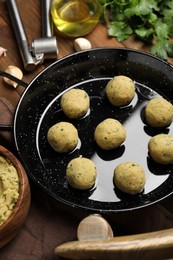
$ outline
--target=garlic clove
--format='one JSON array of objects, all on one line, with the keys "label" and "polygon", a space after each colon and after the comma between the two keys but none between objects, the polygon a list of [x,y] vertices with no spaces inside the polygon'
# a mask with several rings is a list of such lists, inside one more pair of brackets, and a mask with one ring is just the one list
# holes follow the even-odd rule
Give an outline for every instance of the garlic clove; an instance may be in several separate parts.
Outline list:
[{"label": "garlic clove", "polygon": [[2,47],[0,47],[0,57],[5,56],[6,56],[7,49],[6,49]]},{"label": "garlic clove", "polygon": [[87,50],[92,48],[90,41],[85,38],[76,38],[74,41],[74,47],[76,51],[78,51]]},{"label": "garlic clove", "polygon": [[[21,80],[23,77],[23,72],[20,70],[21,69],[15,66],[11,65],[4,71],[7,73],[8,73],[13,76]],[[3,77],[4,81],[9,85],[13,86],[15,89],[17,86],[19,84],[5,77]]]}]

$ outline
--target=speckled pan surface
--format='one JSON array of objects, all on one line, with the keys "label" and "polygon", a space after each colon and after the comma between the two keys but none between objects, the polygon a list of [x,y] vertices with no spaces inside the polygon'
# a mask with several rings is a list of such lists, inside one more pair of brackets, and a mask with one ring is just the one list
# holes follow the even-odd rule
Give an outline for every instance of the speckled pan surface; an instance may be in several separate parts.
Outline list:
[{"label": "speckled pan surface", "polygon": [[[30,177],[49,194],[58,200],[73,206],[91,210],[102,211],[112,211],[116,212],[132,210],[150,205],[170,195],[173,191],[173,166],[162,166],[153,162],[148,155],[147,145],[149,140],[152,136],[161,132],[173,134],[173,124],[164,130],[155,130],[148,127],[145,123],[143,117],[143,112],[149,99],[159,95],[165,97],[170,100],[173,100],[173,68],[168,64],[163,61],[152,56],[141,52],[126,49],[106,48],[101,48],[70,55],[54,63],[43,71],[31,82],[21,98],[16,110],[14,124],[14,133],[16,146],[22,161]],[[139,195],[128,195],[116,189],[113,182],[113,170],[120,163],[127,161],[134,161],[141,164],[144,168],[146,173],[146,183],[145,188]],[[67,164],[71,159],[79,156],[83,156],[92,159],[96,164],[98,176],[95,185],[91,190],[85,191],[78,191],[71,188],[66,181],[65,173]],[[117,119],[126,127],[127,137],[125,143],[118,149],[111,151],[104,151],[98,148],[94,141],[93,134],[97,124],[108,117]],[[72,152],[68,154],[59,154],[50,147],[47,141],[47,131],[51,126],[60,121],[67,121],[73,123],[77,128],[79,132],[79,142],[77,148]],[[105,87],[108,81],[115,75],[125,75],[130,77],[135,81],[136,87],[136,93],[132,103],[125,107],[117,108],[110,105],[105,95]],[[91,102],[91,106],[86,116],[78,120],[69,120],[63,113],[60,107],[60,99],[63,93],[71,88],[80,88],[85,90],[89,94]]]}]

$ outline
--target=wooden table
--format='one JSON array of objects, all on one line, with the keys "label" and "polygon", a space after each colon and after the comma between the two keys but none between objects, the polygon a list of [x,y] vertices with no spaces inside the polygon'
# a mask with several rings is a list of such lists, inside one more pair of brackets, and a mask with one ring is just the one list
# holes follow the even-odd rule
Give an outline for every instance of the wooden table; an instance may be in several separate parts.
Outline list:
[{"label": "wooden table", "polygon": [[[59,206],[58,213],[55,220],[55,213],[52,213],[52,209],[50,206],[53,202],[48,199],[49,203],[42,202],[42,200],[47,200],[47,196],[42,191],[35,187],[31,180],[32,194],[32,199],[31,210],[26,225],[18,236],[8,245],[1,250],[0,255],[0,259],[13,259],[13,253],[17,254],[16,260],[25,259],[54,259],[53,248],[57,245],[66,241],[75,239],[75,233],[78,222],[85,214],[78,215],[78,211],[72,212],[68,207],[65,211],[63,207]],[[30,72],[25,71],[11,22],[6,5],[5,0],[0,0],[0,46],[1,46],[7,49],[7,55],[0,59],[0,70],[4,70],[10,65],[18,66],[23,71],[24,75],[23,80],[28,84],[34,77],[36,75],[54,60],[50,61],[45,60],[43,64],[38,66],[34,71]],[[20,0],[16,0],[28,39],[30,45],[33,39],[41,37],[41,18],[40,1],[36,0],[30,0],[26,1]],[[133,222],[129,231],[129,233],[154,231],[161,229],[173,227],[172,214],[166,217],[166,223],[162,223],[164,218],[160,214],[157,218],[154,214],[158,211],[158,207],[154,206],[152,212],[147,211],[135,214],[132,214]],[[133,36],[121,44],[114,38],[108,37],[107,30],[104,25],[99,24],[86,38],[90,40],[93,48],[111,46],[121,48],[129,48],[146,51],[147,52],[151,46],[148,46],[142,42],[136,40]],[[5,84],[0,77],[0,96],[10,101],[15,108],[20,96],[24,90],[23,86],[19,86],[15,89]],[[73,39],[62,38],[62,37],[56,34],[59,51],[59,59],[69,54],[74,53]],[[151,224],[144,228],[138,225],[138,219],[147,214],[150,219],[144,223]],[[166,207],[173,212],[172,197],[162,203],[162,206]],[[121,232],[122,232],[125,221],[127,222],[127,214],[120,220],[118,220],[121,225]],[[41,242],[32,243],[32,246],[28,246],[31,240],[35,241],[41,240]],[[57,238],[54,231],[59,232],[60,235]],[[44,229],[47,224],[47,228],[45,232],[40,230]],[[173,64],[173,58],[168,61]],[[151,219],[156,222],[151,223]],[[37,229],[37,234],[33,232]],[[166,216],[164,211],[162,215]],[[37,224],[38,221],[43,224]],[[21,244],[24,245],[22,250]],[[109,220],[111,221],[111,216]]]}]

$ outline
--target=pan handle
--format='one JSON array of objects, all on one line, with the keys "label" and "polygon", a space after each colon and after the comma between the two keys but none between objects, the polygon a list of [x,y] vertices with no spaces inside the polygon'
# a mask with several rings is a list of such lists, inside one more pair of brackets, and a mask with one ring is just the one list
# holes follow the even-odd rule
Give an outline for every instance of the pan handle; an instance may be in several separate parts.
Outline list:
[{"label": "pan handle", "polygon": [[4,131],[8,131],[13,129],[13,126],[11,125],[0,124],[0,131],[3,130]]},{"label": "pan handle", "polygon": [[6,77],[13,81],[26,88],[28,85],[28,84],[23,81],[8,73],[0,70],[0,76]]}]

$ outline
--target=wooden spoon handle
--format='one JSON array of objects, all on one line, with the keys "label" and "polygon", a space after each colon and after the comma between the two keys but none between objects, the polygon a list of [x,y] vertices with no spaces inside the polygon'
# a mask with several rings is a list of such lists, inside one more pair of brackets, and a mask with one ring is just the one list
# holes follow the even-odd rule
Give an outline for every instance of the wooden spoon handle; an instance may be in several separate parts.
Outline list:
[{"label": "wooden spoon handle", "polygon": [[153,259],[165,259],[173,257],[173,228],[165,230],[135,235],[114,237],[108,240],[102,241],[76,241],[65,243],[55,248],[55,253],[60,256],[71,259],[110,259],[108,260],[115,259],[141,259],[139,260],[148,259],[146,260]]}]

